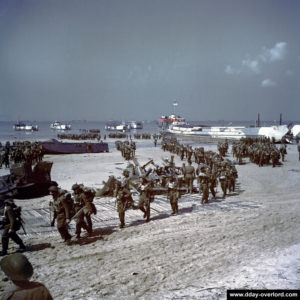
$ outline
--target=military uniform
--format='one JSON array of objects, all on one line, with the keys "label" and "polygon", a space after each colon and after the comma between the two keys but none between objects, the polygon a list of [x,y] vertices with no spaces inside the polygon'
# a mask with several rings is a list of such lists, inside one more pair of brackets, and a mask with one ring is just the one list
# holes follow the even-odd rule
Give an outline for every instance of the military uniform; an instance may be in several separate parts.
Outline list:
[{"label": "military uniform", "polygon": [[13,285],[10,289],[4,292],[1,299],[6,300],[19,300],[23,299],[30,300],[51,300],[53,299],[50,293],[46,287],[42,284],[37,282],[33,282],[29,281],[29,280],[33,274],[33,268],[31,264],[28,260],[24,255],[19,253],[15,253],[8,256],[2,259],[0,263],[1,268],[8,278],[12,281]]},{"label": "military uniform", "polygon": [[80,239],[81,230],[82,228],[87,231],[90,235],[92,232],[89,228],[84,219],[84,210],[83,208],[85,207],[84,196],[82,188],[80,185],[75,184],[71,187],[74,192],[74,196],[73,194],[74,200],[74,206],[75,214],[77,214],[76,221],[76,237]]},{"label": "military uniform", "polygon": [[189,161],[188,166],[185,167],[185,178],[186,184],[188,188],[189,193],[192,193],[193,191],[193,183],[195,176],[195,170],[193,166],[191,165],[191,161],[190,163]]},{"label": "military uniform", "polygon": [[140,185],[138,188],[139,194],[140,192],[140,197],[138,207],[144,214],[144,218],[146,218],[146,222],[149,222],[150,220],[150,210],[151,192],[151,183],[146,183],[148,182],[144,179],[143,178]]},{"label": "military uniform", "polygon": [[116,198],[117,204],[117,208],[120,221],[120,228],[123,228],[125,225],[125,211],[129,208],[134,206],[134,203],[131,194],[129,186],[129,173],[126,169],[123,173],[125,177],[123,178],[122,182],[116,182],[116,184],[114,194]]},{"label": "military uniform", "polygon": [[225,168],[223,168],[220,174],[219,180],[220,182],[221,188],[223,192],[223,198],[225,198],[227,193],[227,183],[226,172]]},{"label": "military uniform", "polygon": [[7,200],[2,199],[4,202],[4,208],[3,206],[4,214],[4,219],[2,220],[4,228],[3,227],[2,240],[2,251],[0,254],[2,256],[7,254],[8,247],[9,243],[9,238],[10,238],[17,244],[18,244],[21,251],[25,251],[26,247],[20,237],[18,236],[17,231],[20,229],[22,220],[21,219],[16,212],[17,209],[21,209],[14,204],[13,199],[5,199]]},{"label": "military uniform", "polygon": [[178,206],[179,192],[177,188],[177,185],[174,178],[172,178],[168,184],[168,196],[169,198],[172,211],[172,214],[174,214],[178,213]]},{"label": "military uniform", "polygon": [[68,230],[68,223],[69,225],[71,215],[70,206],[67,200],[67,198],[64,192],[56,187],[51,186],[49,189],[50,193],[52,193],[53,199],[53,207],[57,217],[57,228],[63,240],[66,242],[70,241],[71,237]]}]

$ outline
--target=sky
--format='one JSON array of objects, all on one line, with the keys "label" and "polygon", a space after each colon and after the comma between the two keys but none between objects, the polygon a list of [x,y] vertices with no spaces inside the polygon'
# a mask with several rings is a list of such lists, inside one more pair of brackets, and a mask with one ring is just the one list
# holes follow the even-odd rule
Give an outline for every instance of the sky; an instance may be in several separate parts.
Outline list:
[{"label": "sky", "polygon": [[[278,120],[281,112],[284,120],[300,120],[300,1],[295,0],[123,0],[0,0],[0,120],[93,120],[98,121],[113,120],[155,120],[162,116],[175,112],[189,120],[255,120],[259,112],[261,120]],[[178,106],[173,107],[173,101],[178,101]]]}]

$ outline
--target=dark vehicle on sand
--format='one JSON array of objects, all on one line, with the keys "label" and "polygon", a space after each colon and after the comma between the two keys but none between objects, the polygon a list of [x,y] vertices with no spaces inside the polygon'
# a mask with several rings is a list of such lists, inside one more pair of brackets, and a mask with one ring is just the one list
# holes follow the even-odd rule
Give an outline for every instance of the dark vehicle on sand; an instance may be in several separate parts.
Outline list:
[{"label": "dark vehicle on sand", "polygon": [[5,194],[9,192],[13,192],[13,197],[17,199],[27,199],[39,197],[43,196],[48,195],[48,188],[52,185],[57,185],[57,183],[51,180],[51,175],[50,175],[53,163],[46,161],[42,161],[37,163],[34,167],[27,163],[20,163],[12,165],[9,175],[0,176],[0,195]]}]

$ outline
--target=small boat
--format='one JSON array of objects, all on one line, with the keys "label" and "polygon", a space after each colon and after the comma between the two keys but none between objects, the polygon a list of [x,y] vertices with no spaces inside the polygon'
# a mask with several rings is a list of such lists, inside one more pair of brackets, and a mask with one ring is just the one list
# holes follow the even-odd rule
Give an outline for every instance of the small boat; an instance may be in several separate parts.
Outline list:
[{"label": "small boat", "polygon": [[129,126],[130,126],[131,129],[143,129],[143,123],[139,121],[129,121],[125,123]]},{"label": "small boat", "polygon": [[64,124],[58,121],[56,121],[52,123],[51,122],[50,127],[51,129],[60,130],[71,130],[71,125],[69,124]]},{"label": "small boat", "polygon": [[123,122],[113,121],[108,121],[105,126],[105,130],[110,131],[119,131],[123,132],[130,131],[130,129],[131,129],[129,125]]},{"label": "small boat", "polygon": [[47,154],[71,154],[90,153],[94,153],[109,152],[108,144],[102,142],[98,143],[76,142],[64,143],[66,142],[60,142],[55,139],[51,139],[53,140],[42,142],[40,142],[43,148],[44,153]]},{"label": "small boat", "polygon": [[25,124],[24,122],[19,122],[15,124],[14,123],[13,129],[17,131],[38,131],[38,125]]}]

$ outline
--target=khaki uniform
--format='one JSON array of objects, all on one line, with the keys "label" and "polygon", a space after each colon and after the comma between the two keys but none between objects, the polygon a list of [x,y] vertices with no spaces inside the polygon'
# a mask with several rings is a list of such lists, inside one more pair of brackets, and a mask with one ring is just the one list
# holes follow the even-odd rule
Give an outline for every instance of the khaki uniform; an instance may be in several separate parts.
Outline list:
[{"label": "khaki uniform", "polygon": [[20,300],[24,299],[29,300],[51,300],[53,299],[50,293],[46,287],[42,284],[37,282],[25,282],[24,286],[15,286],[9,290],[5,292],[1,299],[4,300]]},{"label": "khaki uniform", "polygon": [[70,221],[70,209],[68,201],[67,203],[66,195],[62,193],[59,194],[54,196],[53,197],[53,201],[54,199],[53,205],[55,212],[57,216],[57,228],[61,236],[64,241],[67,241],[71,239],[71,236],[68,231],[68,225],[65,220],[69,219]]},{"label": "khaki uniform", "polygon": [[168,187],[168,198],[169,196],[170,203],[172,210],[172,214],[174,214],[178,213],[178,206],[179,192],[177,188],[177,186],[175,182],[169,182]]}]

